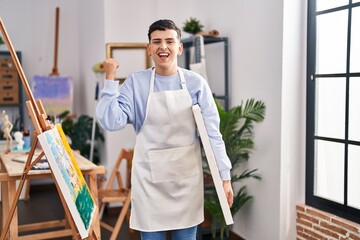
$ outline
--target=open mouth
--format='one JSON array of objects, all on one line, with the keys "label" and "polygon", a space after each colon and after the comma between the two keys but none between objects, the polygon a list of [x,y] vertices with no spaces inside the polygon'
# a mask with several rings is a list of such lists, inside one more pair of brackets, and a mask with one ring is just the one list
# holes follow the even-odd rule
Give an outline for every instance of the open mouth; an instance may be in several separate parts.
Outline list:
[{"label": "open mouth", "polygon": [[169,57],[170,54],[168,53],[158,53],[158,56],[161,58],[165,58]]}]

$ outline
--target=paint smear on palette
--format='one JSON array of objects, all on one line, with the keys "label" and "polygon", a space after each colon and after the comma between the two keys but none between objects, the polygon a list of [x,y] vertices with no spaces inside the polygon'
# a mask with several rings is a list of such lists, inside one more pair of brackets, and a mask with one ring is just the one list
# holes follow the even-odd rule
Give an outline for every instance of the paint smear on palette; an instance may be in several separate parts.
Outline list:
[{"label": "paint smear on palette", "polygon": [[60,124],[57,124],[56,127],[39,135],[39,140],[47,158],[51,169],[58,184],[67,205],[82,238],[86,238],[96,210],[96,206],[85,180],[75,158],[71,148],[67,141],[64,133]]}]

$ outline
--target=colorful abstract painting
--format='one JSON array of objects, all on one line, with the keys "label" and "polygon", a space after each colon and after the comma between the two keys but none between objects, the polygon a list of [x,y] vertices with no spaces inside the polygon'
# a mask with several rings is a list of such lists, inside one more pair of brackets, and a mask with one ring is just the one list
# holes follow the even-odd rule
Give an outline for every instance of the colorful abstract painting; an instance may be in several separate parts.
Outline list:
[{"label": "colorful abstract painting", "polygon": [[46,131],[38,136],[38,137],[56,181],[60,189],[82,239],[87,238],[88,237],[89,229],[92,223],[96,209],[96,205],[92,197],[89,189],[74,156],[74,155],[67,141],[61,125],[57,124],[55,128]]},{"label": "colorful abstract painting", "polygon": [[71,77],[65,76],[43,76],[35,75],[32,81],[32,91],[35,99],[41,99],[43,105],[47,114],[52,116],[53,115],[58,115],[66,111],[72,112],[73,96],[73,81]]}]

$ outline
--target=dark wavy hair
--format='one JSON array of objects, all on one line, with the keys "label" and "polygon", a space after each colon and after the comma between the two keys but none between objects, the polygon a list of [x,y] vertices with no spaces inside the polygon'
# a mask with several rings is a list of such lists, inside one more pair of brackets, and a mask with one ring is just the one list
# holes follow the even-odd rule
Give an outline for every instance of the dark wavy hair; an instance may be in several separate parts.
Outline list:
[{"label": "dark wavy hair", "polygon": [[176,31],[179,41],[181,38],[181,29],[178,27],[176,25],[172,20],[164,19],[160,19],[162,20],[159,20],[150,25],[148,32],[148,36],[149,42],[151,39],[151,33],[157,30],[165,31],[166,30],[171,29]]}]

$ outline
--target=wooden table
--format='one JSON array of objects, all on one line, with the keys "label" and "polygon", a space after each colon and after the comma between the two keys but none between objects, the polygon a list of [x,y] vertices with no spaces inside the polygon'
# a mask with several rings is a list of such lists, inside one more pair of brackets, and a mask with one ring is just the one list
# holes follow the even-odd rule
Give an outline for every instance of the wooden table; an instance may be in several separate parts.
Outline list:
[{"label": "wooden table", "polygon": [[[0,233],[2,232],[6,221],[9,215],[9,211],[14,199],[16,191],[16,181],[21,179],[25,164],[11,160],[17,156],[27,154],[25,153],[12,153],[14,152],[6,154],[0,152],[0,175],[1,189],[2,211],[2,217],[0,218],[1,224],[0,223],[1,229]],[[14,215],[10,224],[7,239],[15,240],[16,239],[40,239],[69,236],[73,236],[74,232],[69,228],[66,220],[57,220],[23,225],[19,226],[18,223],[18,214],[16,209]],[[83,174],[87,179],[88,187],[97,205],[98,203],[98,197],[97,174],[105,174],[105,167],[96,165],[80,155],[79,153],[74,152],[76,158],[80,169],[81,169]],[[30,170],[26,179],[52,178],[50,170]],[[42,233],[23,236],[19,236],[18,232],[40,229],[59,227],[60,226],[64,226],[64,230],[59,230]],[[96,233],[100,238],[100,223],[98,218],[95,219],[94,228]]]}]

